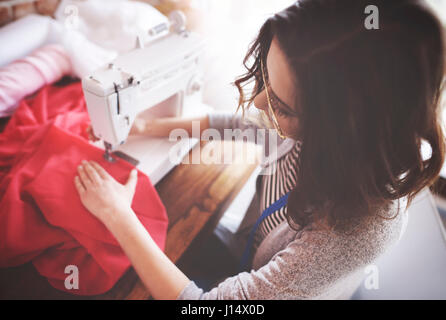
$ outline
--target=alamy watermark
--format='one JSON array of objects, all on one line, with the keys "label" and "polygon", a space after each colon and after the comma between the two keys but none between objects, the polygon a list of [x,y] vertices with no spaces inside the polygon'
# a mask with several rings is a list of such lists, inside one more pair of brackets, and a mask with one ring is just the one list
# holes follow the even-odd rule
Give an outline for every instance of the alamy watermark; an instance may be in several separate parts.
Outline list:
[{"label": "alamy watermark", "polygon": [[[169,137],[169,141],[178,142],[169,149],[169,162],[176,164],[231,164],[237,161],[249,164],[266,164],[271,160],[275,160],[278,155],[279,138],[274,130],[259,128],[233,129],[223,129],[223,137],[220,130],[212,128],[205,129],[200,133],[200,121],[192,121],[192,136],[190,136],[188,131],[184,129],[175,129],[170,132]],[[214,142],[229,141],[252,143],[260,147],[261,152],[252,152],[253,148],[223,148],[221,143],[208,143],[202,147],[198,145],[191,155],[183,157],[185,149],[190,150],[189,138],[196,138],[202,141]],[[267,170],[262,170],[261,174],[265,175],[274,174],[273,166],[269,166]]]},{"label": "alamy watermark", "polygon": [[79,10],[77,6],[71,4],[66,6],[65,5],[64,12],[65,17],[64,22],[64,26],[68,29],[78,29],[79,25]]}]

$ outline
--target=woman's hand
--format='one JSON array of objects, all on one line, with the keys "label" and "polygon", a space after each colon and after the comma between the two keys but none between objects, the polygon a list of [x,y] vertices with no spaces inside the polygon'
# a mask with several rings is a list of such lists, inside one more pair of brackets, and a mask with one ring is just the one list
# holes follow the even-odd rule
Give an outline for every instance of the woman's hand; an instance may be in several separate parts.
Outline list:
[{"label": "woman's hand", "polygon": [[125,184],[121,184],[114,179],[109,173],[96,162],[83,160],[81,165],[78,166],[78,176],[75,176],[74,182],[77,190],[80,196],[81,201],[86,208],[103,223],[112,222],[122,217],[132,211],[131,206],[137,182],[137,172],[134,168],[130,174],[128,180]]}]

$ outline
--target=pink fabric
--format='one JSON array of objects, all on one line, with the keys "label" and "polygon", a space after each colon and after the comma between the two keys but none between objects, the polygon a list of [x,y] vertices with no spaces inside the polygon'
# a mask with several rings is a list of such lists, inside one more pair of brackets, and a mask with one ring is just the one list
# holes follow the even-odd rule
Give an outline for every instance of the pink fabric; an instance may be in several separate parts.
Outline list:
[{"label": "pink fabric", "polygon": [[23,98],[39,89],[43,86],[57,81],[65,75],[70,74],[72,70],[70,59],[62,46],[55,44],[51,44],[43,47],[35,51],[27,57],[16,61],[0,69],[0,117],[6,117],[12,115],[20,102]]}]

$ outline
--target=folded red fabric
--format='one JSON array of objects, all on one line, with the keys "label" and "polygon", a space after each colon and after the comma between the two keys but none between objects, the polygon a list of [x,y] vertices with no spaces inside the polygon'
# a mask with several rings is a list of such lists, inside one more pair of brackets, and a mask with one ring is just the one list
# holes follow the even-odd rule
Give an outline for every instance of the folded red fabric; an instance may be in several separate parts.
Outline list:
[{"label": "folded red fabric", "polygon": [[[104,293],[110,289],[130,266],[130,262],[112,235],[99,220],[94,217],[82,204],[73,182],[77,167],[82,159],[95,160],[119,182],[125,183],[133,166],[121,159],[114,163],[109,163],[102,158],[103,151],[88,142],[85,131],[89,123],[80,83],[76,83],[63,88],[45,86],[34,99],[23,100],[0,137],[0,266],[5,267],[18,265],[31,261],[41,275],[45,276],[54,288],[81,295],[92,295]],[[165,209],[155,189],[145,174],[138,172],[138,179],[132,208],[159,247],[164,250],[168,221]],[[69,276],[65,272],[65,267],[75,265],[79,272],[79,289],[69,289],[65,288],[65,279]]]}]

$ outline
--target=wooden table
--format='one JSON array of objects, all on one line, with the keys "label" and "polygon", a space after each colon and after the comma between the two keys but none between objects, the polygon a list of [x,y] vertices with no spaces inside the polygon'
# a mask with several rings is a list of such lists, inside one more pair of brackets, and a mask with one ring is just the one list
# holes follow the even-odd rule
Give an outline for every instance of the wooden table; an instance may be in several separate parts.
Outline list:
[{"label": "wooden table", "polygon": [[[222,148],[222,155],[228,152],[232,152],[232,162],[228,164],[204,164],[181,164],[176,167],[157,184],[156,188],[166,208],[169,219],[169,223],[165,251],[168,257],[176,263],[190,245],[194,242],[205,240],[215,227],[225,210],[232,201],[257,166],[253,161],[247,161],[246,154],[258,152],[257,148],[253,145],[239,142],[200,142],[186,157],[191,160],[195,152],[200,154],[202,159],[206,159],[210,149]],[[91,297],[82,297],[59,291],[50,286],[46,280],[37,273],[32,264],[28,263],[19,267],[0,269],[0,299],[83,299],[87,298],[96,299],[149,299],[150,295],[132,268],[122,277],[110,291],[102,295]]]}]

